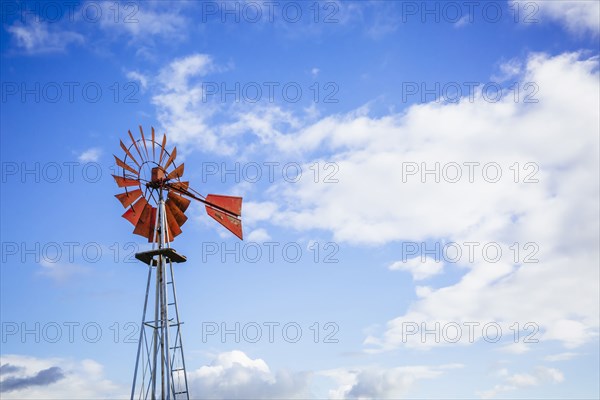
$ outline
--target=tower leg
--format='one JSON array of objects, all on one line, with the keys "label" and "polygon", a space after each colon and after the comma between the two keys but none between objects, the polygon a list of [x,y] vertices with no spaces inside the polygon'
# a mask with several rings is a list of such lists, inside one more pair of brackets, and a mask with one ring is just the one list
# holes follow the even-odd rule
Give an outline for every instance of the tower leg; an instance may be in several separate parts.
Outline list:
[{"label": "tower leg", "polygon": [[[143,313],[142,320],[140,326],[140,333],[137,352],[133,381],[131,395],[130,399],[133,400],[135,395],[136,382],[138,373],[139,364],[141,353],[142,348],[142,344],[146,339],[144,334],[145,332],[144,326],[146,318],[146,314],[150,289],[151,278],[152,272],[152,268],[150,265],[148,268],[148,276],[146,288],[145,299],[143,309]],[[143,391],[143,384],[142,389]]]},{"label": "tower leg", "polygon": [[173,267],[171,262],[169,262],[170,281],[166,283],[171,285],[172,300],[169,304],[172,308],[173,321],[170,325],[173,333],[171,340],[173,344],[172,349],[173,351],[170,365],[171,367],[171,378],[173,394],[173,399],[179,400],[184,399],[189,400],[188,383],[183,348],[181,328],[182,323],[179,318],[179,313],[177,303],[176,289],[174,275]]}]

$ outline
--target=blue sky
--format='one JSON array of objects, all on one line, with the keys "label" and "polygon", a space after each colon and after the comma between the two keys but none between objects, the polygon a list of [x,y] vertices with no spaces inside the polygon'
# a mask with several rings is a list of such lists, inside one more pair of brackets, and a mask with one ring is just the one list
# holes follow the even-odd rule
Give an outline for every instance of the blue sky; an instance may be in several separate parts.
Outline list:
[{"label": "blue sky", "polygon": [[[244,242],[240,242],[207,216],[199,204],[191,205],[183,232],[172,245],[189,260],[175,268],[191,394],[199,398],[597,398],[599,305],[599,89],[598,72],[600,9],[595,1],[392,2],[388,1],[254,2],[6,2],[2,2],[1,55],[1,310],[0,375],[3,398],[127,398],[135,359],[135,331],[140,318],[147,269],[130,256],[150,246],[133,232],[115,195],[113,154],[120,156],[119,140],[128,141],[127,130],[166,132],[169,149],[176,145],[192,187],[201,193],[243,195]],[[282,327],[300,328],[303,334],[294,344]],[[255,341],[248,336],[258,324],[263,335]],[[220,337],[222,327],[239,333]]]}]

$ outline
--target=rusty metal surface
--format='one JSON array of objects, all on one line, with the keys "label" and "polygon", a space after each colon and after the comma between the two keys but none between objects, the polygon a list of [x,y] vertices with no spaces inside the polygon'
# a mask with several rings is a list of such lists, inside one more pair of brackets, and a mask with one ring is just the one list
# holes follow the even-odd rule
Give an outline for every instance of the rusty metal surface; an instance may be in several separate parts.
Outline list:
[{"label": "rusty metal surface", "polygon": [[173,150],[170,155],[170,156],[164,166],[164,168],[166,171],[171,164],[172,164],[176,157],[177,153],[177,149],[175,146]]},{"label": "rusty metal surface", "polygon": [[[154,237],[154,232],[157,213],[157,209],[156,207],[152,207],[150,211],[150,218],[149,216],[150,223],[149,230],[147,235],[148,239],[148,242],[152,242],[152,241]],[[158,243],[159,239],[158,236],[157,234],[156,240]]]},{"label": "rusty metal surface", "polygon": [[241,197],[234,196],[218,195],[212,194],[208,194],[205,199],[206,203],[212,204],[224,209],[237,216],[241,216],[242,201]]},{"label": "rusty metal surface", "polygon": [[122,203],[123,207],[127,207],[136,201],[143,194],[141,190],[142,189],[134,189],[136,190],[125,192],[114,196]]},{"label": "rusty metal surface", "polygon": [[151,132],[152,151],[153,153],[153,160],[156,160],[155,145],[155,131],[154,127],[152,127]]},{"label": "rusty metal surface", "polygon": [[169,173],[167,177],[169,178],[167,179],[175,179],[179,178],[183,175],[184,169],[184,163],[182,163],[182,164]]},{"label": "rusty metal surface", "polygon": [[145,207],[148,203],[145,197],[141,197],[138,201],[129,208],[122,216],[130,222],[135,226],[136,226],[139,219]]},{"label": "rusty metal surface", "polygon": [[166,134],[163,135],[163,136],[160,153],[158,161],[159,166],[161,163],[162,165],[162,159],[165,152],[166,140]]},{"label": "rusty metal surface", "polygon": [[119,187],[124,187],[139,186],[140,182],[139,181],[134,179],[124,178],[120,176],[114,175],[112,175],[116,182]]},{"label": "rusty metal surface", "polygon": [[165,211],[167,219],[167,223],[169,230],[169,236],[172,241],[176,236],[177,236],[182,233],[181,228],[180,230],[180,225],[176,219],[172,212],[172,209],[168,207],[165,207]]},{"label": "rusty metal surface", "polygon": [[139,172],[132,167],[127,164],[116,156],[117,155],[113,155],[115,159],[116,164],[120,167],[132,173],[137,176],[139,176]]},{"label": "rusty metal surface", "polygon": [[171,214],[175,219],[177,223],[180,227],[187,221],[187,218],[184,213],[173,200],[172,198],[168,198],[166,202],[165,203],[166,208]]},{"label": "rusty metal surface", "polygon": [[228,215],[207,205],[206,206],[206,213],[214,219],[239,238],[243,240],[242,225],[241,220]]},{"label": "rusty metal surface", "polygon": [[155,219],[152,219],[153,212],[151,211],[155,208],[150,205],[147,202],[135,227],[133,233],[147,238],[151,241],[153,237],[149,234],[153,232]]},{"label": "rusty metal surface", "polygon": [[165,173],[163,169],[159,167],[153,167],[151,171],[151,178],[152,182],[157,183],[162,182],[165,178]]},{"label": "rusty metal surface", "polygon": [[140,124],[139,128],[142,140],[142,142],[144,146],[145,151],[147,159],[149,160],[149,155],[147,146],[145,138],[142,127]]},{"label": "rusty metal surface", "polygon": [[140,168],[142,166],[138,162],[133,156],[129,150],[122,141],[120,141],[120,145],[121,147],[129,158],[131,158],[134,163]]},{"label": "rusty metal surface", "polygon": [[174,182],[169,184],[170,187],[174,189],[178,192],[186,192],[189,187],[189,181],[185,181],[183,182]]},{"label": "rusty metal surface", "polygon": [[185,212],[191,202],[190,200],[182,196],[171,191],[170,191],[168,195],[167,203],[168,202],[172,202],[182,211],[180,212]]},{"label": "rusty metal surface", "polygon": [[141,152],[138,146],[137,147],[137,142],[134,138],[130,130],[129,129],[128,133],[135,148],[140,157],[140,159],[143,163],[144,159],[144,157],[143,157]]}]

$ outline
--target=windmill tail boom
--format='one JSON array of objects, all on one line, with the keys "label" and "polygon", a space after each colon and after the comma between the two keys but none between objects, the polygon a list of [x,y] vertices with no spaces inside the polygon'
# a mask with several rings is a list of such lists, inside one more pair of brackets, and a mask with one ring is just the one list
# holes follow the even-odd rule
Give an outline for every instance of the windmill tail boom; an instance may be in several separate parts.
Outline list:
[{"label": "windmill tail boom", "polygon": [[242,197],[209,194],[204,198],[197,196],[189,191],[186,185],[184,188],[181,184],[172,184],[168,186],[176,192],[201,202],[205,204],[206,212],[210,216],[239,238],[243,240],[242,224],[241,217]]},{"label": "windmill tail boom", "polygon": [[210,216],[239,238],[243,240],[242,224],[241,217],[242,198],[240,197],[210,194],[206,196],[204,201],[207,214]]}]

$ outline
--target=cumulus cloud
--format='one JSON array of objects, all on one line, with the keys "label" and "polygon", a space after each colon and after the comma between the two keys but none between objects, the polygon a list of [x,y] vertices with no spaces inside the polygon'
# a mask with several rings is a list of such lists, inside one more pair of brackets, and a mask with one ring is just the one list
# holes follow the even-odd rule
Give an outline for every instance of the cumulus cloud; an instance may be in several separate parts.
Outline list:
[{"label": "cumulus cloud", "polygon": [[7,374],[15,372],[17,372],[23,368],[9,364],[3,364],[1,365],[0,366],[0,375]]},{"label": "cumulus cloud", "polygon": [[413,277],[414,280],[423,280],[441,273],[443,269],[443,263],[427,256],[423,261],[419,256],[405,261],[399,261],[395,262],[389,266],[389,270],[401,270],[409,272]]},{"label": "cumulus cloud", "polygon": [[[536,83],[540,89],[537,104],[515,103],[510,95],[497,103],[490,103],[481,98],[452,105],[431,103],[412,107],[403,115],[390,115],[380,118],[370,118],[361,110],[345,115],[330,116],[291,134],[272,133],[268,136],[279,151],[290,152],[301,150],[305,153],[326,148],[339,167],[339,183],[330,185],[315,185],[310,182],[282,188],[289,197],[297,199],[297,207],[289,209],[283,220],[290,218],[302,229],[318,228],[332,230],[337,240],[377,244],[409,238],[447,237],[461,231],[474,230],[482,219],[488,219],[487,226],[480,228],[512,229],[509,217],[533,210],[551,201],[552,197],[544,199],[541,195],[550,195],[555,184],[561,185],[561,166],[568,165],[570,173],[578,173],[577,164],[583,165],[595,162],[593,149],[596,139],[593,130],[598,121],[594,110],[598,102],[594,89],[597,85],[596,60],[575,61],[576,55],[565,55],[550,59],[538,54],[529,60],[529,74],[523,78]],[[543,182],[537,185],[522,185],[523,175],[518,178],[521,184],[516,184],[508,168],[518,161],[522,170],[526,161],[535,161],[542,169],[537,175]],[[459,183],[433,182],[434,177],[429,174],[429,184],[423,184],[424,168],[434,168],[438,162],[441,176],[445,165],[453,162],[459,164],[461,176]],[[498,163],[503,169],[503,179],[492,185],[484,180],[482,166],[490,161]],[[474,183],[468,181],[468,170],[463,162],[479,162]],[[407,174],[413,162],[417,164],[417,175],[406,175],[407,182],[402,182],[402,167]],[[262,139],[267,139],[264,128],[255,133]],[[573,132],[580,140],[575,140],[564,132]],[[593,194],[593,184],[584,188]],[[593,183],[593,175],[584,177]],[[565,146],[554,146],[557,140]]]},{"label": "cumulus cloud", "polygon": [[119,385],[105,378],[103,366],[95,361],[90,359],[76,360],[61,358],[42,358],[19,355],[2,355],[3,364],[0,370],[2,377],[0,384],[3,399],[70,399],[93,398],[124,398],[128,392],[128,388]]},{"label": "cumulus cloud", "polygon": [[97,162],[99,159],[102,153],[101,149],[97,148],[91,148],[84,151],[78,156],[78,160],[81,162]]},{"label": "cumulus cloud", "polygon": [[[0,368],[1,379],[0,384],[3,399],[41,399],[128,398],[130,387],[117,384],[105,378],[103,366],[91,359],[77,360],[61,358],[41,358],[19,355],[2,355],[3,364]],[[241,351],[235,350],[217,354],[212,363],[194,370],[188,369],[188,380],[190,393],[193,398],[225,399],[272,398],[310,398],[309,385],[310,373],[306,372],[272,371],[265,361],[259,358],[252,359]]]},{"label": "cumulus cloud", "polygon": [[202,394],[202,398],[219,399],[277,398],[309,398],[308,385],[309,374],[305,373],[293,373],[285,371],[272,372],[264,360],[258,358],[253,360],[243,352],[238,350],[218,354],[212,364],[188,373],[191,393]]},{"label": "cumulus cloud", "polygon": [[542,384],[556,384],[564,381],[564,374],[559,370],[538,365],[532,373],[524,373],[508,374],[507,370],[504,374],[504,383],[495,385],[492,389],[476,393],[482,398],[486,399],[493,398],[504,393],[538,386]]},{"label": "cumulus cloud", "polygon": [[0,386],[0,392],[8,392],[26,389],[33,386],[46,386],[58,382],[64,378],[64,374],[60,367],[51,367],[37,372],[36,375],[24,377],[14,377],[10,376],[2,380]]},{"label": "cumulus cloud", "polygon": [[523,66],[521,60],[513,58],[504,62],[499,65],[499,73],[492,76],[492,80],[499,82],[504,82],[512,78],[519,76],[522,72]]},{"label": "cumulus cloud", "polygon": [[564,352],[562,353],[561,353],[549,355],[545,357],[544,358],[545,361],[553,362],[562,361],[566,361],[571,359],[577,356],[579,354],[572,352]]},{"label": "cumulus cloud", "polygon": [[[170,141],[191,148],[220,155],[243,157],[255,154],[274,142],[282,139],[282,132],[301,128],[303,119],[313,120],[319,115],[315,107],[306,107],[300,116],[280,106],[266,103],[267,95],[255,104],[243,104],[238,101],[228,106],[223,98],[226,89],[231,91],[234,85],[227,86],[222,82],[214,81],[213,75],[229,70],[233,66],[218,64],[209,54],[195,53],[173,60],[156,74],[140,76],[136,73],[129,72],[129,76],[147,84],[152,93],[152,102],[155,106],[158,120],[168,133]],[[244,140],[251,136],[253,140]]]},{"label": "cumulus cloud", "polygon": [[333,380],[336,384],[334,388],[329,391],[329,398],[336,399],[368,399],[397,398],[403,397],[416,385],[418,381],[434,379],[453,369],[462,368],[462,364],[449,364],[438,366],[406,366],[391,368],[383,368],[374,366],[348,369],[344,368],[322,371],[318,373]]},{"label": "cumulus cloud", "polygon": [[546,1],[534,3],[530,3],[522,0],[512,0],[513,7],[519,7],[522,13],[529,15],[531,20],[544,22],[544,20],[548,19],[560,22],[570,31],[577,34],[582,34],[590,32],[597,35],[600,33],[600,3],[596,1],[576,0]]},{"label": "cumulus cloud", "polygon": [[[496,322],[510,326],[513,322],[534,323],[540,327],[539,339],[560,341],[567,347],[577,347],[597,337],[600,311],[595,299],[598,292],[598,225],[588,223],[600,219],[597,205],[599,188],[598,125],[598,60],[570,53],[551,57],[544,54],[532,54],[524,61],[519,81],[536,83],[535,102],[516,101],[510,94],[493,103],[480,95],[455,104],[429,103],[412,106],[403,113],[374,118],[363,108],[347,114],[330,116],[288,132],[261,127],[255,134],[283,154],[318,154],[338,164],[337,184],[316,184],[308,180],[276,187],[279,199],[271,208],[261,208],[261,219],[303,231],[322,230],[331,232],[335,241],[372,246],[401,242],[480,243],[472,260],[462,245],[462,258],[451,265],[461,267],[463,275],[458,282],[439,288],[421,290],[419,299],[400,317],[391,321],[381,338],[369,337],[367,343],[392,348],[409,344],[400,340],[404,322],[467,321]],[[492,263],[487,260],[480,247],[488,242],[501,249],[500,257]],[[406,266],[420,278],[438,271]],[[502,175],[493,183],[497,175],[484,171],[484,166],[491,164]],[[520,249],[518,255],[510,248],[516,241]],[[477,166],[471,175],[468,164]],[[438,170],[427,175],[425,170]]]},{"label": "cumulus cloud", "polygon": [[264,229],[262,228],[252,230],[246,239],[251,242],[263,242],[267,241],[271,239],[271,237],[268,232]]},{"label": "cumulus cloud", "polygon": [[272,216],[276,214],[278,207],[277,203],[271,201],[263,202],[257,202],[249,201],[244,204],[245,214],[245,223],[251,225],[261,221],[268,221]]},{"label": "cumulus cloud", "polygon": [[501,350],[507,353],[516,354],[523,354],[531,350],[531,345],[527,344],[523,342],[519,342],[515,343],[511,343],[504,346],[499,350]]},{"label": "cumulus cloud", "polygon": [[148,77],[141,73],[137,71],[130,71],[126,73],[126,77],[134,81],[138,81],[142,89],[142,90],[146,90],[148,86]]},{"label": "cumulus cloud", "polygon": [[181,92],[189,89],[190,80],[195,77],[204,76],[215,67],[212,59],[209,55],[196,53],[192,55],[176,59],[167,66],[161,70],[158,76],[158,81],[165,90],[172,90],[177,92]]},{"label": "cumulus cloud", "polygon": [[219,154],[231,154],[234,150],[232,146],[220,138],[214,128],[209,124],[209,120],[218,108],[205,101],[205,87],[196,79],[218,69],[210,55],[196,53],[175,60],[161,70],[153,80],[157,88],[151,100],[156,107],[159,121],[163,127],[168,127],[170,141],[176,144],[180,144]]}]

